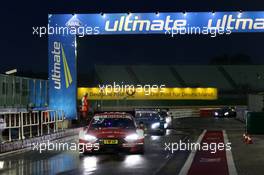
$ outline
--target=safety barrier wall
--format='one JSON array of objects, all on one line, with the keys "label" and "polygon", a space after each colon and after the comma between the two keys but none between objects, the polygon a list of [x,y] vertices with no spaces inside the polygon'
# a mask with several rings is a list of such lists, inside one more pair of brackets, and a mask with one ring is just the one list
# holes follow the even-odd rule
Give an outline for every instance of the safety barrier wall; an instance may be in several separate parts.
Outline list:
[{"label": "safety barrier wall", "polygon": [[[130,111],[134,111],[134,109],[155,109],[168,109],[170,110],[168,111],[173,113],[171,115],[175,118],[195,117],[213,117],[214,112],[218,109],[220,109],[227,106],[173,106],[175,107],[167,106],[152,106],[148,107],[136,106],[129,106],[123,107],[125,106],[119,107],[105,107],[101,108],[101,111]],[[247,108],[249,107],[241,105],[239,106],[235,106],[236,108],[237,115],[237,119],[242,120],[240,121],[245,122],[246,118],[246,115],[248,111]],[[99,112],[101,112],[100,111],[96,111]]]},{"label": "safety barrier wall", "polygon": [[263,128],[264,120],[264,112],[248,112],[246,115],[246,132],[249,134],[264,134],[264,126]]},{"label": "safety barrier wall", "polygon": [[199,108],[195,109],[195,108],[193,109],[169,109],[169,114],[174,118],[181,118],[194,117],[198,117],[200,116],[200,112]]},{"label": "safety barrier wall", "polygon": [[[4,141],[4,142],[8,141],[10,142],[16,140],[23,140],[27,138],[31,138],[57,132],[57,131],[62,130],[64,129],[63,124],[65,117],[64,112],[61,110],[47,110],[45,111],[40,111],[22,112],[4,113],[0,113],[0,118],[4,124],[0,129],[1,135],[0,139],[0,143]],[[5,137],[1,136],[5,134]]]},{"label": "safety barrier wall", "polygon": [[213,113],[218,109],[220,108],[201,108],[200,111],[200,117],[213,117]]},{"label": "safety barrier wall", "polygon": [[133,111],[135,109],[168,109],[196,109],[194,110],[201,109],[217,109],[223,107],[225,107],[225,105],[213,105],[207,106],[209,105],[203,106],[204,105],[183,106],[179,106],[175,105],[171,106],[161,105],[152,105],[148,106],[140,105],[136,106],[134,105],[124,106],[120,106],[116,105],[118,106],[101,106],[99,110],[98,108],[98,111]]},{"label": "safety barrier wall", "polygon": [[[213,113],[218,109],[219,109],[226,106],[173,106],[175,107],[167,106],[151,106],[149,107],[135,106],[119,107],[121,106],[117,107],[105,107],[101,108],[101,111],[134,111],[134,109],[145,109],[143,108],[150,109],[154,108],[157,109],[169,109],[169,112],[173,113],[171,115],[175,118],[195,117],[213,117]],[[246,106],[236,106],[236,108],[241,110],[246,108]],[[245,118],[244,115],[243,118]]]},{"label": "safety barrier wall", "polygon": [[[170,115],[174,117],[175,118],[195,117],[199,117],[200,115],[200,108],[198,107],[189,107],[191,106],[183,107],[179,107],[171,108],[171,106],[153,106],[149,107],[145,107],[145,109],[169,109]],[[144,107],[140,106],[130,106],[128,107],[105,107],[100,110],[103,111],[134,111],[136,109],[144,109]]]},{"label": "safety barrier wall", "polygon": [[241,121],[244,122],[246,122],[246,117],[248,112],[249,112],[247,107],[246,106],[244,107],[237,107],[236,110],[237,113],[236,118]]},{"label": "safety barrier wall", "polygon": [[71,137],[75,137],[79,132],[81,128],[74,128],[72,129],[62,130],[54,133],[48,134],[50,135],[45,135],[37,137],[30,138],[22,140],[18,140],[10,142],[5,142],[1,144],[0,145],[0,159],[1,157],[1,156],[5,156],[7,152],[16,151],[22,149],[33,149],[34,145],[34,144],[41,143],[46,143],[49,141],[61,143],[64,143],[68,141],[74,139]]}]

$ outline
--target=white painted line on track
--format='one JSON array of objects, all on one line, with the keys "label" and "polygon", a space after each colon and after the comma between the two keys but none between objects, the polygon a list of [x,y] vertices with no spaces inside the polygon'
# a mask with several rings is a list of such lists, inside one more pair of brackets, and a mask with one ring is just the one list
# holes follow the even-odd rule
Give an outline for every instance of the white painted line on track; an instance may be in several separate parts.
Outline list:
[{"label": "white painted line on track", "polygon": [[[197,151],[196,149],[193,149],[190,153],[186,161],[179,174],[180,175],[187,175],[192,163],[194,158]],[[196,142],[197,143],[201,143],[202,139],[204,136],[207,130],[204,130],[200,136],[198,138]]]},{"label": "white painted line on track", "polygon": [[[237,175],[237,171],[234,163],[233,156],[231,150],[226,150],[226,154],[228,169],[229,175]],[[226,145],[229,141],[225,130],[223,130],[224,141]]]},{"label": "white painted line on track", "polygon": [[[160,172],[167,164],[173,157],[173,155],[171,154],[167,154],[166,159],[157,170],[152,173],[152,175],[156,175],[156,174],[160,173]],[[187,136],[185,136],[182,140],[184,141],[185,140],[189,137]]]}]

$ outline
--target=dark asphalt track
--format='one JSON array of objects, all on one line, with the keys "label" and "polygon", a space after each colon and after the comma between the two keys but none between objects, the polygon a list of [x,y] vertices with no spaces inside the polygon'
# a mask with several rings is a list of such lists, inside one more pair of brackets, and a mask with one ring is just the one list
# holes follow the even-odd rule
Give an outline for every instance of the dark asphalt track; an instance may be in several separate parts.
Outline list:
[{"label": "dark asphalt track", "polygon": [[[187,151],[179,151],[172,153],[168,151],[165,151],[165,142],[178,142],[181,140],[187,140],[196,141],[197,138],[201,133],[203,129],[216,129],[239,130],[243,130],[243,124],[233,119],[211,119],[189,118],[187,119],[180,119],[174,120],[173,129],[168,130],[165,136],[155,136],[147,135],[145,141],[145,154],[142,155],[121,153],[106,154],[90,155],[80,156],[78,151],[47,151],[40,154],[38,151],[29,151],[15,154],[3,157],[0,157],[0,174],[7,175],[12,174],[21,174],[25,175],[34,174],[40,175],[45,174],[70,174],[74,175],[81,174],[93,174],[97,175],[116,174],[124,174],[129,175],[133,174],[140,175],[151,175],[160,174],[164,175],[169,174],[178,174],[190,153]],[[77,142],[76,138],[69,142]]]},{"label": "dark asphalt track", "polygon": [[[0,158],[0,174],[75,174],[144,174],[158,174],[166,163],[170,160],[173,155],[164,150],[164,142],[177,142],[188,135],[188,133],[170,129],[165,136],[155,136],[147,135],[145,142],[145,154],[141,155],[121,153],[113,153],[93,155],[88,155],[80,156],[78,151],[47,151],[40,153],[36,150],[3,157]],[[77,142],[76,138],[67,143]]]}]

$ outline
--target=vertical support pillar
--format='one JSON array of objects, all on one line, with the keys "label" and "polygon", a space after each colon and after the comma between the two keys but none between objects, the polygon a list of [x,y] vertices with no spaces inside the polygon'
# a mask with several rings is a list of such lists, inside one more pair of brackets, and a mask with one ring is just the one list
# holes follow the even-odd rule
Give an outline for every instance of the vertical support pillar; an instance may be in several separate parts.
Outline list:
[{"label": "vertical support pillar", "polygon": [[24,117],[24,113],[21,113],[21,136],[23,141],[24,137],[24,119],[23,121]]}]

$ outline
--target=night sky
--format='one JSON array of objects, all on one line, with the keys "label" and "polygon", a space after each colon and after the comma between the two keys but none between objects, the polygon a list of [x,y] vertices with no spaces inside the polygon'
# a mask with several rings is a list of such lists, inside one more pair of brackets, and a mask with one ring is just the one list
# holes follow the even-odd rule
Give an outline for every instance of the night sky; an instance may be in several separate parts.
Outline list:
[{"label": "night sky", "polygon": [[[47,25],[47,15],[50,13],[78,13],[121,12],[129,12],[184,11],[236,11],[240,10],[247,11],[264,10],[264,2],[254,0],[248,1],[239,1],[229,0],[217,1],[207,0],[199,1],[195,0],[177,1],[173,0],[169,1],[137,1],[141,3],[134,1],[100,1],[76,0],[69,2],[69,0],[50,0],[45,2],[33,1],[9,1],[1,4],[1,10],[2,14],[1,21],[1,40],[0,44],[1,52],[0,73],[4,73],[8,69],[16,68],[20,71],[31,71],[35,73],[47,73],[48,60],[47,57],[47,37],[40,38],[32,35],[32,26],[43,26]],[[97,64],[210,64],[215,57],[234,57],[237,55],[245,55],[251,58],[251,64],[264,64],[263,47],[264,33],[259,34],[232,34],[232,36],[211,38],[207,36],[184,36],[171,38],[164,35],[149,35],[111,36],[99,36],[87,37],[78,40],[78,56],[79,72],[86,73],[87,67]]]}]

